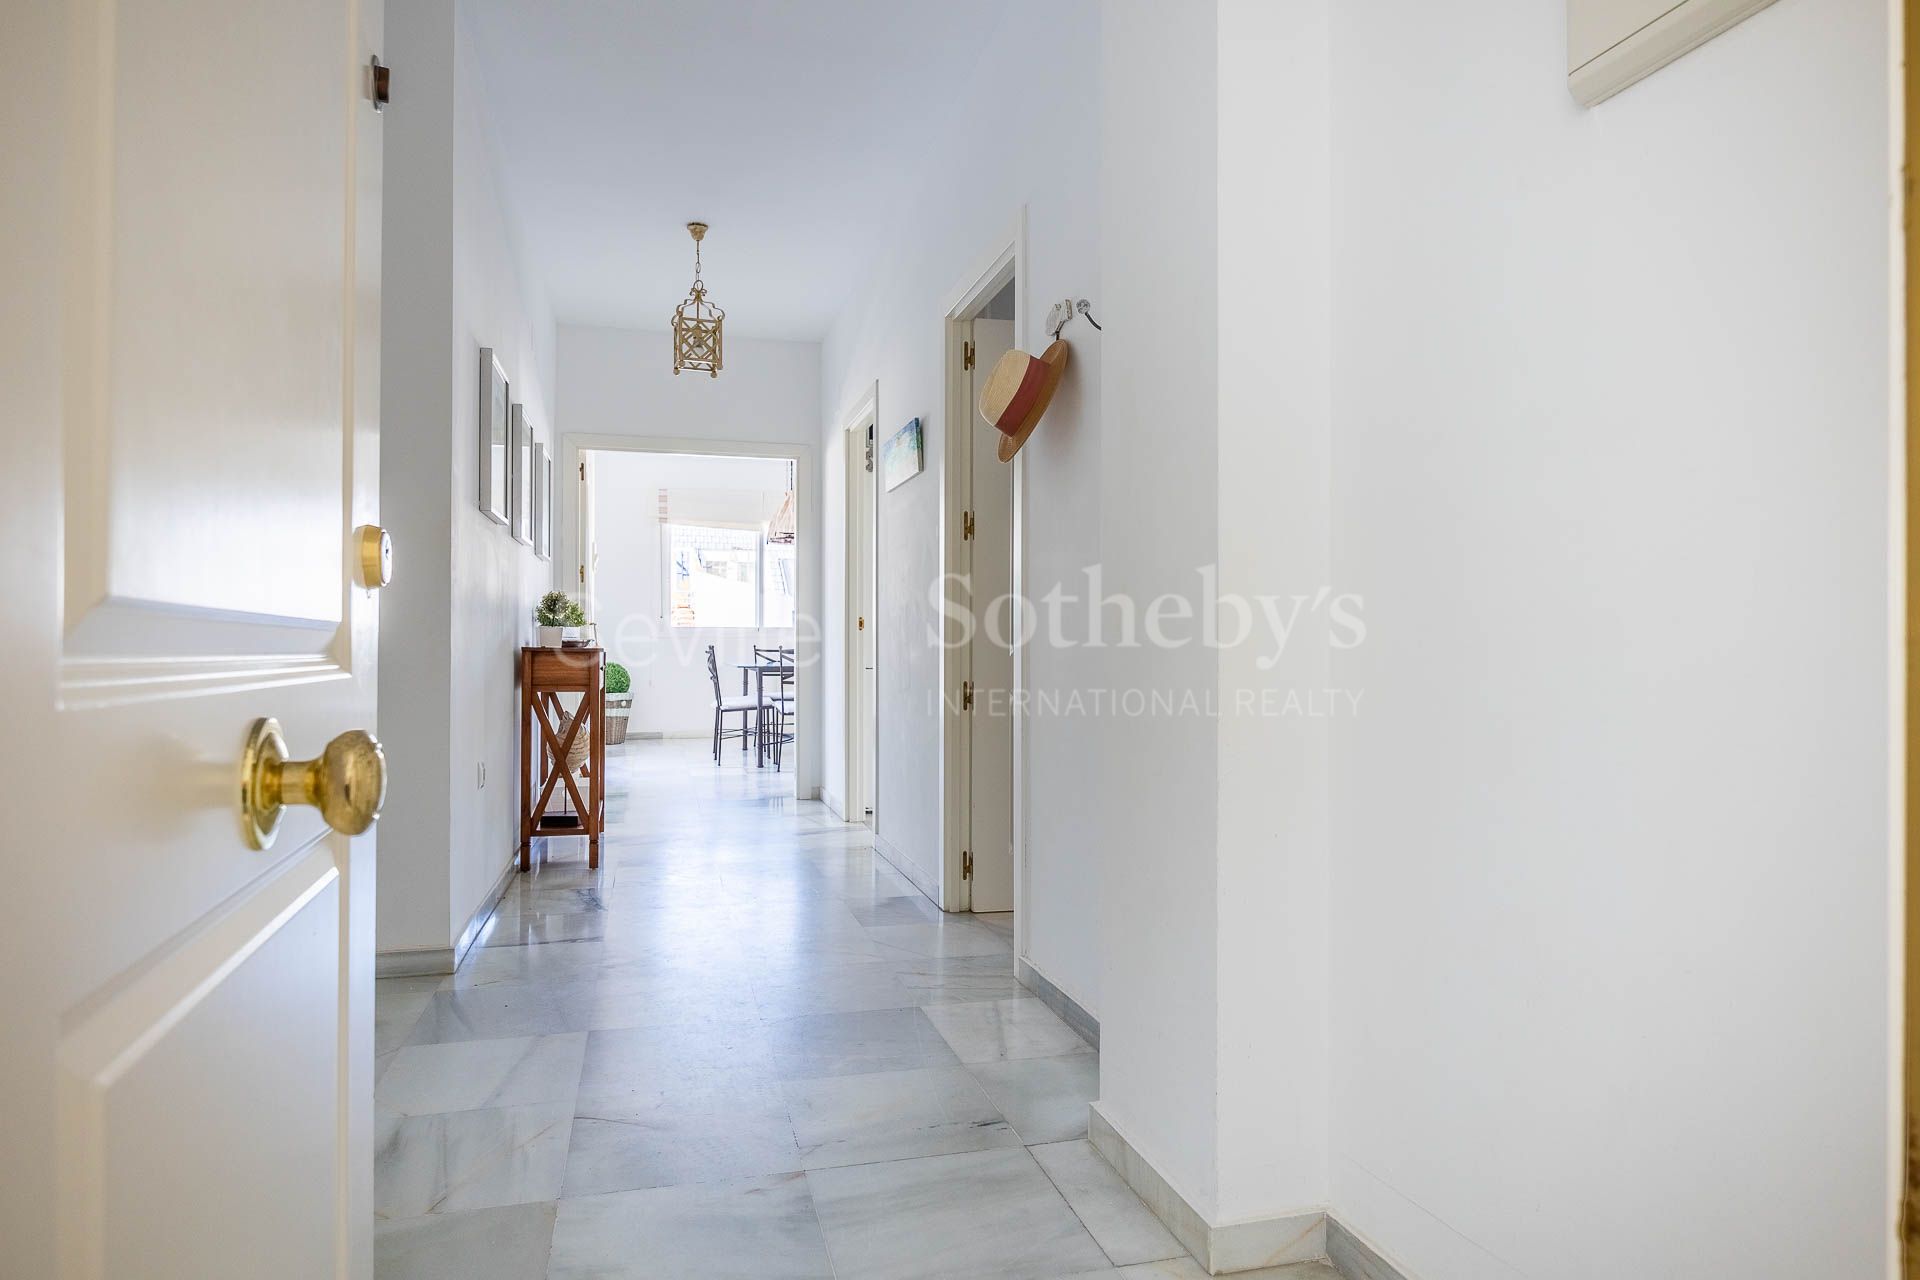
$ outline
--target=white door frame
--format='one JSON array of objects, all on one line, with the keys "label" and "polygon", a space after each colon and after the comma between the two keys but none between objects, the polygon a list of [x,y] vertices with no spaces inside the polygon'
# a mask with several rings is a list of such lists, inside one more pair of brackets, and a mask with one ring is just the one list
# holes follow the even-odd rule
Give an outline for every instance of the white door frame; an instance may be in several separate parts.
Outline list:
[{"label": "white door frame", "polygon": [[[946,419],[941,524],[943,583],[970,570],[970,545],[960,535],[970,484],[970,459],[965,450],[970,435],[956,426],[971,421],[970,385],[964,365],[967,324],[1011,278],[1015,289],[1014,346],[1029,351],[1026,296],[1028,287],[1027,212],[1024,204],[1008,229],[949,293],[943,307]],[[959,711],[964,681],[970,678],[968,648],[941,646],[941,723],[943,794],[941,908],[948,911],[971,911],[971,885],[963,875],[965,821],[970,801],[969,720]],[[1025,955],[1026,840],[1025,646],[1016,643],[1013,655],[1013,723],[1012,798],[1016,955]],[[1011,632],[1017,638],[1024,628],[1024,455],[1013,461],[1012,595]]]},{"label": "white door frame", "polygon": [[[847,453],[844,521],[846,558],[843,619],[845,643],[845,807],[842,817],[850,823],[865,823],[878,829],[877,770],[867,772],[867,735],[874,736],[872,756],[877,762],[879,724],[876,676],[875,705],[867,706],[862,665],[863,645],[858,639],[861,620],[872,633],[877,665],[877,610],[878,544],[877,457],[868,456],[869,444],[877,456],[878,441],[877,382],[873,383],[844,421],[842,437]],[[864,566],[861,561],[862,541],[866,542]]]},{"label": "white door frame", "polygon": [[[796,523],[798,530],[796,565],[798,592],[795,625],[796,670],[807,675],[798,682],[796,707],[802,731],[793,742],[797,799],[818,799],[820,784],[817,753],[807,750],[807,732],[817,734],[821,718],[821,681],[814,677],[820,666],[820,586],[809,562],[820,537],[813,508],[813,446],[786,442],[695,439],[570,432],[561,434],[562,458],[569,473],[577,476],[583,452],[608,451],[726,457],[787,459],[795,464]],[[553,558],[557,567],[572,562],[577,568],[582,551],[575,534],[574,545],[566,549],[571,559]],[[579,524],[576,513],[570,527]]]}]

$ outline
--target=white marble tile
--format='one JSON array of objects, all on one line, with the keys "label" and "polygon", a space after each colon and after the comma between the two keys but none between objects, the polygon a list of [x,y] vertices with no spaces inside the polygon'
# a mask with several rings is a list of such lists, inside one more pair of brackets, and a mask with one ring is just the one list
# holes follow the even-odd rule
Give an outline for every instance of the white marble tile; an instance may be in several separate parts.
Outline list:
[{"label": "white marble tile", "polygon": [[728,1100],[758,1088],[764,1097],[778,1097],[774,1059],[763,1028],[756,1024],[713,1027],[633,1029],[590,1032],[584,1057],[577,1108],[581,1113],[601,1116],[630,1115],[661,1106],[691,1107],[706,1099]]},{"label": "white marble tile", "polygon": [[[1119,1268],[1111,1274],[1127,1280],[1210,1280],[1208,1273],[1189,1257],[1183,1256],[1175,1259],[1137,1264]],[[1273,1267],[1232,1273],[1234,1280],[1343,1280],[1338,1272],[1326,1263],[1310,1261]]]},{"label": "white marble tile", "polygon": [[927,1005],[925,1012],[962,1061],[980,1062],[1012,1058],[1048,1057],[1090,1052],[1086,1042],[1039,999],[1025,997],[999,1001]]},{"label": "white marble tile", "polygon": [[1018,998],[1028,994],[1016,979],[1013,958],[1009,952],[982,956],[927,957],[901,957],[892,962],[897,979],[910,994],[915,1005],[985,1001]]},{"label": "white marble tile", "polygon": [[963,956],[1011,954],[1010,940],[994,930],[961,918],[942,923],[895,924],[866,928],[867,935],[890,954],[910,956]]},{"label": "white marble tile", "polygon": [[385,1109],[408,1115],[547,1103],[574,1104],[587,1035],[582,1032],[551,1036],[452,1042],[402,1048],[376,1086],[379,1099]]},{"label": "white marble tile", "polygon": [[751,1088],[735,1093],[682,1095],[658,1105],[596,1107],[584,1103],[573,1124],[563,1195],[567,1198],[659,1186],[725,1181],[798,1170],[803,1167],[783,1095],[773,1089]]},{"label": "white marble tile", "polygon": [[827,968],[792,981],[783,980],[794,975],[784,969],[769,978],[756,981],[753,994],[760,1016],[772,1021],[808,1015],[908,1008],[920,1002],[898,978],[892,965],[882,960]]},{"label": "white marble tile", "polygon": [[376,1215],[387,1219],[556,1199],[561,1187],[572,1114],[564,1103],[382,1118],[376,1146]]},{"label": "white marble tile", "polygon": [[770,1022],[766,1027],[778,1072],[784,1079],[800,1079],[953,1064],[958,1060],[921,1008],[813,1015]]},{"label": "white marble tile", "polygon": [[407,1042],[416,1024],[444,979],[440,976],[379,979],[375,984],[375,1054],[390,1054]]},{"label": "white marble tile", "polygon": [[414,1025],[408,1044],[430,1044],[454,1041],[511,1038],[555,1034],[582,1029],[579,1016],[561,996],[556,988],[536,983],[502,983],[479,987],[469,987],[435,992]]},{"label": "white marble tile", "polygon": [[548,1280],[587,1280],[607,1277],[652,1280],[831,1280],[834,1275],[803,1175],[791,1174],[755,1180],[635,1191],[561,1201],[553,1234]]},{"label": "white marble tile", "polygon": [[567,996],[588,1030],[600,1030],[714,1026],[754,1022],[761,1016],[751,984],[741,979],[717,979],[706,973],[689,974],[670,970],[634,971],[615,969],[593,983],[570,986]]},{"label": "white marble tile", "polygon": [[1001,912],[999,913],[975,913],[970,918],[974,921],[1000,935],[1011,943],[1015,930],[1015,918],[1013,912]]},{"label": "white marble tile", "polygon": [[571,982],[598,976],[607,965],[607,952],[599,940],[582,940],[563,944],[489,948],[472,947],[456,973],[442,985],[447,989],[478,987],[502,983],[547,982]]},{"label": "white marble tile", "polygon": [[377,1222],[374,1243],[375,1275],[381,1280],[536,1280],[546,1274],[556,1204],[550,1201]]},{"label": "white marble tile", "polygon": [[851,914],[862,926],[884,926],[936,922],[942,918],[942,911],[918,891],[909,894],[848,903]]},{"label": "white marble tile", "polygon": [[[703,743],[650,743],[610,752],[613,823],[598,872],[585,868],[584,840],[537,841],[535,870],[509,883],[488,937],[451,978],[381,984],[377,1013],[379,1246],[382,1277],[645,1276],[825,1277],[833,1273],[810,1192],[818,1184],[831,1194],[839,1278],[1122,1276],[1020,1141],[1074,1137],[1098,1061],[1015,982],[1010,916],[943,916],[872,850],[871,834],[792,797],[793,778],[708,761]],[[1069,1172],[1058,1174],[1110,1239],[1119,1230]],[[933,1016],[975,1004],[973,1015]]]},{"label": "white marble tile", "polygon": [[938,1067],[786,1082],[784,1089],[793,1128],[805,1168],[821,1168],[1015,1146],[1021,1143],[971,1075],[962,1067]]},{"label": "white marble tile", "polygon": [[1185,1259],[1189,1255],[1089,1142],[1082,1140],[1030,1147],[1030,1152],[1113,1263],[1123,1265],[1168,1259]]},{"label": "white marble tile", "polygon": [[607,914],[603,911],[560,912],[522,911],[509,907],[497,908],[476,939],[476,945],[486,948],[594,939],[602,936],[607,926]]},{"label": "white marble tile", "polygon": [[1086,1137],[1089,1104],[1098,1094],[1099,1070],[1097,1054],[1077,1052],[1055,1057],[1005,1059],[971,1064],[971,1069],[997,1107],[1026,1144],[1049,1143]]},{"label": "white marble tile", "polygon": [[839,1280],[957,1280],[961,1277],[999,1277],[1003,1280],[1030,1280],[1096,1270],[1108,1264],[1107,1258],[1024,1148],[970,1153],[814,1171],[807,1175]]}]

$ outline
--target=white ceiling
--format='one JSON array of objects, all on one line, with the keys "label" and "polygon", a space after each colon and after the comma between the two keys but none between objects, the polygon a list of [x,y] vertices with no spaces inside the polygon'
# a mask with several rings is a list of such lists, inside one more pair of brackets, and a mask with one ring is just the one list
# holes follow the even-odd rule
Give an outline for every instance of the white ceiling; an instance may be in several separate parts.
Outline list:
[{"label": "white ceiling", "polygon": [[726,309],[728,334],[818,340],[930,166],[934,140],[947,135],[963,108],[954,98],[984,54],[1012,0],[470,0],[468,10],[509,212],[560,322],[663,330],[691,281],[693,247],[683,224],[696,218],[712,224],[702,252],[711,299]]}]

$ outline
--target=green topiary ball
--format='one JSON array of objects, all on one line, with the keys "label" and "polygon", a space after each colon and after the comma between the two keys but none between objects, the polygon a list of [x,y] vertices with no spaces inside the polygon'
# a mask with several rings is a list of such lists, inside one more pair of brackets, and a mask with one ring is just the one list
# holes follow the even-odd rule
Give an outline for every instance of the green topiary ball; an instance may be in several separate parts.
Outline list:
[{"label": "green topiary ball", "polygon": [[623,694],[630,691],[631,685],[629,672],[624,666],[616,662],[608,664],[606,671],[605,691],[612,694]]}]

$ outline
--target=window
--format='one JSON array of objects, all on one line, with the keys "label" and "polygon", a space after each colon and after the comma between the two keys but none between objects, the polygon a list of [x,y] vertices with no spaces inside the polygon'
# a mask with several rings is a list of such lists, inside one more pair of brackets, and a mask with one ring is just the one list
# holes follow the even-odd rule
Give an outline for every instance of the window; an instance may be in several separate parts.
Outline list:
[{"label": "window", "polygon": [[762,626],[783,628],[795,626],[795,544],[762,543]]},{"label": "window", "polygon": [[663,605],[671,627],[793,627],[795,623],[794,546],[767,543],[762,529],[709,524],[668,523],[663,541],[667,562],[664,580],[667,598]]}]

